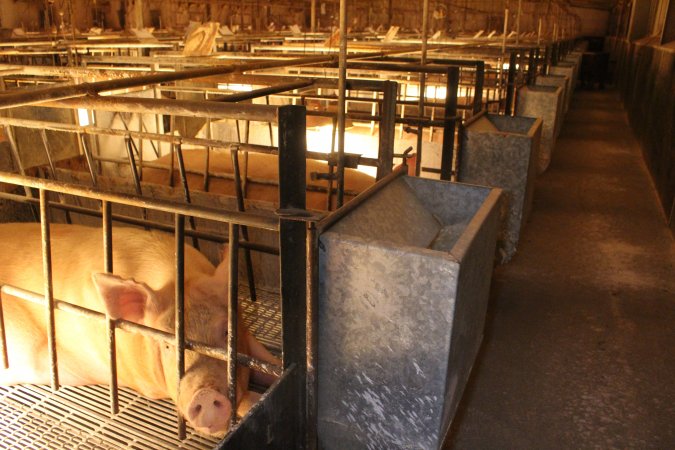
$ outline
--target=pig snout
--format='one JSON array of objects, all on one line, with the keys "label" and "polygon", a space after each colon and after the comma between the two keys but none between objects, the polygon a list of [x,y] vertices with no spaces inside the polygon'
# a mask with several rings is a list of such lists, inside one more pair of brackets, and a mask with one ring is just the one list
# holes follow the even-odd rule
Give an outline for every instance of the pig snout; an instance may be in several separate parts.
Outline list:
[{"label": "pig snout", "polygon": [[232,414],[236,413],[236,408],[231,403],[227,395],[228,385],[226,377],[227,369],[226,364],[220,361],[211,360],[210,358],[199,357],[189,367],[179,383],[177,405],[181,414],[196,431],[207,435],[222,436],[229,430]]},{"label": "pig snout", "polygon": [[211,388],[203,388],[194,393],[186,408],[186,418],[191,425],[199,432],[211,435],[223,434],[228,430],[232,413],[232,407],[228,398],[216,390]]}]

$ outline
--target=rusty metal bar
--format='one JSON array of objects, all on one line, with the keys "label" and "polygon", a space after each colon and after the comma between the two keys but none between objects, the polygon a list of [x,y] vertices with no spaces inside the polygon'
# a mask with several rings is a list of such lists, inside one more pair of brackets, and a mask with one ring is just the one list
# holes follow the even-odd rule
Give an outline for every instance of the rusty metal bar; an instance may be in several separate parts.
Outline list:
[{"label": "rusty metal bar", "polygon": [[237,382],[236,378],[237,364],[237,337],[238,325],[237,321],[238,309],[238,257],[239,225],[230,222],[229,227],[228,268],[229,272],[228,281],[228,327],[227,344],[228,360],[227,364],[228,396],[232,406],[231,426],[236,425],[236,404]]},{"label": "rusty metal bar", "polygon": [[229,211],[197,205],[184,205],[164,200],[147,198],[128,194],[110,193],[95,188],[70,184],[57,181],[33,178],[5,172],[0,172],[0,182],[26,186],[38,189],[44,189],[56,192],[86,197],[96,200],[106,200],[116,203],[123,203],[129,206],[135,206],[141,208],[149,208],[159,211],[174,214],[192,215],[197,218],[225,222],[230,222],[273,231],[279,231],[278,217],[258,212],[250,212],[242,213],[235,211]]},{"label": "rusty metal bar", "polygon": [[[244,195],[241,183],[241,179],[238,154],[238,150],[235,145],[231,148],[232,166],[233,164],[234,184],[238,211],[245,212]],[[256,301],[257,297],[254,278],[253,265],[251,257],[251,252],[247,249],[245,249],[244,254],[250,297],[252,301]],[[249,241],[248,228],[242,225],[241,234],[244,241]]]},{"label": "rusty metal bar", "polygon": [[[114,415],[119,412],[119,401],[118,392],[117,369],[116,346],[116,335],[115,320],[111,319],[107,316],[106,325],[109,347],[110,375],[110,394],[111,414]],[[101,210],[102,214],[104,269],[105,273],[113,273],[113,255],[112,232],[112,225],[111,204],[107,201],[103,201]]]},{"label": "rusty metal bar", "polygon": [[94,164],[92,156],[85,139],[85,135],[77,133],[80,140],[82,147],[86,160],[93,186],[97,186],[97,181],[96,174],[94,168]]},{"label": "rusty metal bar", "polygon": [[342,207],[344,200],[344,163],[345,141],[345,128],[347,108],[346,99],[346,88],[347,69],[346,65],[347,57],[347,9],[346,0],[339,0],[339,31],[340,43],[339,41],[338,94],[337,127],[337,140],[338,144],[337,151],[338,158],[337,171],[337,208]]},{"label": "rusty metal bar", "polygon": [[[177,379],[176,392],[178,392],[180,382],[185,372],[185,328],[184,317],[185,313],[184,302],[184,253],[185,249],[184,244],[184,233],[185,217],[180,214],[175,214],[175,254],[176,258],[175,289],[175,339],[176,353]],[[185,438],[186,428],[185,420],[177,410],[177,418],[178,436],[181,440]]]},{"label": "rusty metal bar", "polygon": [[[183,189],[185,202],[188,204],[191,204],[191,200],[187,177],[182,150],[182,145],[179,143],[173,147],[176,153],[176,157],[179,169],[179,172],[181,180],[181,184]],[[196,230],[196,225],[194,217],[190,216],[189,215],[188,219],[191,229]],[[199,251],[199,240],[195,237],[193,237],[193,246]]]},{"label": "rusty metal bar", "polygon": [[238,102],[275,94],[291,90],[299,89],[312,86],[314,84],[314,80],[305,80],[301,81],[271,86],[250,91],[233,94],[228,94],[221,98],[216,99],[212,99],[212,101],[223,102]]},{"label": "rusty metal bar", "polygon": [[318,445],[318,434],[317,430],[318,408],[317,372],[318,356],[318,331],[317,327],[318,321],[318,237],[316,223],[309,221],[307,230],[306,249],[306,273],[307,293],[306,318],[307,366],[306,382],[307,422],[307,449],[316,449]]},{"label": "rusty metal bar", "polygon": [[137,195],[142,195],[142,189],[139,174],[137,169],[133,150],[132,145],[135,146],[130,136],[127,134],[124,138],[130,169],[134,183],[135,189]]},{"label": "rusty metal bar", "polygon": [[[112,220],[146,228],[151,228],[171,233],[174,233],[175,228],[171,225],[161,223],[117,214],[112,214]],[[103,217],[100,211],[78,206],[59,203],[57,202],[48,202],[50,208],[60,209],[66,212],[72,212],[92,217]],[[223,243],[228,243],[228,238],[223,235],[193,230],[185,230],[186,236],[193,237],[214,242]],[[240,247],[245,248],[264,253],[275,255],[279,255],[279,249],[271,246],[250,242],[240,241]],[[18,202],[38,205],[40,200],[19,195],[0,192],[0,198]]]},{"label": "rusty metal bar", "polygon": [[77,84],[77,85],[47,87],[27,91],[7,93],[0,95],[0,109],[16,106],[24,106],[41,102],[86,96],[86,95],[161,83],[219,75],[236,72],[242,72],[261,69],[290,66],[307,65],[331,61],[335,56],[316,56],[276,61],[267,61],[239,64],[223,67],[213,67],[187,70],[168,73],[157,73],[136,77]]},{"label": "rusty metal bar", "polygon": [[453,168],[456,122],[450,118],[455,116],[457,112],[457,93],[459,81],[459,68],[455,67],[448,67],[446,78],[446,93],[444,113],[444,118],[448,118],[443,128],[443,138],[441,160],[441,180],[451,180],[453,172]]},{"label": "rusty metal bar", "polygon": [[[121,319],[117,319],[115,327],[128,332],[136,333],[162,343],[174,345],[176,341],[175,335],[167,332]],[[244,354],[237,354],[237,361],[251,369],[270,375],[280,376],[282,372],[282,367],[261,361]],[[228,354],[226,349],[211,346],[195,341],[185,340],[185,348],[213,358],[224,361],[228,361]],[[55,309],[96,320],[106,320],[105,314],[60,300],[55,300]],[[5,284],[1,289],[2,293],[40,305],[44,306],[46,301],[43,295]]]},{"label": "rusty metal bar", "polygon": [[0,357],[2,360],[2,369],[8,369],[9,367],[7,344],[5,325],[3,310],[3,304],[2,299],[0,294]]},{"label": "rusty metal bar", "polygon": [[[89,126],[85,127],[77,125],[35,120],[0,117],[0,124],[6,126],[18,126],[27,128],[51,130],[80,134],[87,134],[91,135],[100,134],[123,137],[127,136],[152,140],[156,140],[169,143],[178,143],[207,146],[218,148],[227,148],[235,142],[227,142],[209,139],[183,137],[167,134],[163,134],[95,127]],[[252,144],[241,144],[239,149],[258,153],[277,154],[278,150],[276,148],[262,145]],[[151,166],[146,163],[147,168]],[[100,157],[92,157],[96,159]]]},{"label": "rusty metal bar", "polygon": [[45,302],[48,326],[48,331],[47,336],[50,361],[50,369],[51,387],[54,392],[59,389],[58,361],[57,356],[53,290],[52,268],[49,212],[45,189],[39,189],[40,207],[40,217],[42,244],[42,256],[45,298]]}]

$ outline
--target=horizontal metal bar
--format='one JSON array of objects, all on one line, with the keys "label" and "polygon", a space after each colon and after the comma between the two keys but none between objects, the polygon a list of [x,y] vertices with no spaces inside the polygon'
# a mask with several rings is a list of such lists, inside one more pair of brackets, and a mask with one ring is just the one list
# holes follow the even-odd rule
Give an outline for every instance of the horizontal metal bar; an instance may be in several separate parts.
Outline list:
[{"label": "horizontal metal bar", "polygon": [[237,102],[261,97],[288,91],[309,87],[315,83],[311,80],[303,80],[292,83],[271,86],[254,90],[249,92],[244,92],[232,94],[227,94],[222,98],[214,99],[214,101],[223,102]]},{"label": "horizontal metal bar", "polygon": [[278,107],[265,105],[229,103],[203,100],[190,100],[143,98],[119,96],[114,95],[106,96],[88,95],[75,98],[48,102],[40,106],[51,107],[80,108],[120,112],[147,114],[160,114],[217,119],[224,119],[247,120],[276,123],[278,119],[277,114]]},{"label": "horizontal metal bar", "polygon": [[229,149],[231,145],[238,145],[242,151],[248,151],[257,153],[278,154],[278,149],[274,147],[252,144],[246,144],[235,142],[220,141],[211,139],[183,137],[164,134],[107,128],[88,126],[81,126],[72,124],[43,121],[27,119],[0,117],[0,125],[4,125],[15,126],[34,129],[41,129],[81,134],[118,136],[122,137],[127,136],[144,139],[178,144],[178,143],[208,147]]},{"label": "horizontal metal bar", "polygon": [[120,203],[141,208],[147,208],[172,214],[181,214],[190,215],[198,218],[223,222],[228,222],[275,231],[279,231],[279,219],[271,214],[263,214],[259,212],[248,212],[226,211],[219,209],[202,206],[186,205],[159,199],[154,199],[132,195],[107,192],[99,189],[67,183],[24,176],[0,171],[0,182],[24,186],[29,188],[42,189],[60,193],[81,196],[99,200],[106,200],[115,203]]},{"label": "horizontal metal bar", "polygon": [[[121,319],[115,321],[115,327],[130,332],[139,334],[165,344],[174,345],[176,341],[175,334]],[[92,319],[103,321],[107,320],[106,314],[86,308],[61,300],[54,299],[54,309],[75,314]],[[237,361],[242,364],[252,369],[269,375],[280,376],[282,372],[282,367],[265,362],[244,354],[237,354]],[[10,285],[3,285],[0,291],[5,294],[43,306],[47,303],[44,295]],[[185,340],[186,348],[201,354],[220,360],[227,361],[227,349],[211,346],[197,341]]]},{"label": "horizontal metal bar", "polygon": [[157,73],[136,77],[85,83],[65,86],[53,86],[27,91],[11,92],[0,95],[0,109],[17,106],[22,106],[49,101],[78,97],[110,91],[189,79],[201,78],[235,72],[242,72],[270,68],[314,64],[333,60],[336,56],[321,56],[297,58],[278,61],[263,61],[235,64],[223,67],[211,67],[164,73]]},{"label": "horizontal metal bar", "polygon": [[[111,218],[115,221],[143,227],[147,227],[167,232],[174,233],[174,226],[154,221],[117,214],[112,214]],[[66,204],[57,202],[49,202],[49,207],[52,208],[93,217],[101,217],[103,213],[99,210],[95,210],[79,206]],[[191,230],[187,229],[184,233],[188,236],[219,243],[228,243],[229,239],[226,236],[197,230]],[[275,247],[247,241],[240,241],[240,247],[246,248],[263,253],[275,255],[279,255],[279,249]],[[40,200],[22,195],[0,192],[0,198],[28,204],[38,204]]]}]

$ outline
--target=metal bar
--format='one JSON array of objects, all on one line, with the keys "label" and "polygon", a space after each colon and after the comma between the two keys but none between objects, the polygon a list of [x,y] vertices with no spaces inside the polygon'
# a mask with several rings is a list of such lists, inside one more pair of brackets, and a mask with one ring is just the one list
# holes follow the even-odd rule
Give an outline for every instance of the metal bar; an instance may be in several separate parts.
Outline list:
[{"label": "metal bar", "polygon": [[[455,140],[455,120],[448,120],[445,124],[443,130],[443,139],[441,159],[441,180],[449,180],[452,178],[453,170],[454,148]],[[446,96],[445,100],[444,117],[452,118],[456,115],[457,109],[457,93],[459,81],[459,68],[455,67],[448,67],[447,72]]]},{"label": "metal bar", "polygon": [[89,96],[44,103],[41,107],[60,108],[83,108],[116,112],[123,112],[143,114],[160,114],[191,117],[198,116],[202,118],[223,119],[247,119],[264,122],[269,121],[276,122],[276,106],[253,104],[221,102],[210,100],[190,100],[145,98],[108,95],[110,96]]},{"label": "metal bar", "polygon": [[[427,46],[428,24],[428,16],[429,0],[423,0],[423,6],[422,41],[420,61],[422,66],[427,65]],[[417,136],[416,145],[417,153],[415,175],[419,176],[421,170],[421,166],[423,154],[423,126],[420,122],[417,126]],[[419,91],[418,110],[418,115],[421,120],[425,115],[425,102],[426,76],[423,72],[420,75]]]},{"label": "metal bar", "polygon": [[9,367],[7,344],[5,325],[3,309],[3,304],[2,299],[0,294],[0,357],[2,360],[2,369],[8,369]]},{"label": "metal bar", "polygon": [[528,60],[527,83],[529,85],[534,85],[536,77],[536,49],[533,48],[529,50]]},{"label": "metal bar", "polygon": [[14,184],[39,189],[44,189],[56,192],[86,197],[96,200],[106,200],[116,203],[120,203],[141,208],[147,208],[172,214],[192,215],[201,219],[229,222],[275,231],[279,230],[278,217],[256,212],[241,213],[236,211],[229,211],[197,205],[185,205],[163,200],[124,194],[106,192],[95,188],[54,181],[23,176],[5,172],[0,172],[0,182]]},{"label": "metal bar", "polygon": [[307,226],[306,255],[306,280],[307,285],[306,314],[307,370],[306,385],[307,407],[307,449],[312,450],[318,448],[318,434],[317,430],[318,410],[317,368],[318,360],[318,257],[318,237],[316,223],[310,222]]},{"label": "metal bar", "polygon": [[[116,214],[112,214],[112,220],[146,228],[151,228],[171,233],[174,233],[175,228],[171,225]],[[102,217],[102,213],[99,211],[73,205],[64,204],[56,202],[48,202],[49,207],[92,217]],[[228,238],[222,235],[192,230],[185,230],[186,236],[193,237],[219,243],[228,243]],[[264,253],[275,255],[279,254],[278,248],[266,245],[250,242],[240,241],[240,247],[245,248]],[[0,192],[0,198],[6,199],[22,203],[39,204],[39,199],[26,198],[25,196]]]},{"label": "metal bar", "polygon": [[[139,334],[165,344],[175,345],[176,339],[175,334],[167,332],[124,320],[120,319],[116,321],[116,327],[125,331]],[[271,375],[280,376],[282,372],[282,367],[267,363],[244,354],[237,354],[237,361],[242,364],[254,370]],[[185,349],[224,361],[228,361],[228,354],[226,349],[211,346],[198,342],[185,339]],[[55,309],[95,320],[106,320],[105,314],[60,300],[55,300]],[[43,295],[16,287],[4,284],[1,289],[2,293],[40,305],[45,306],[46,301]]]},{"label": "metal bar", "polygon": [[53,391],[59,390],[59,380],[56,341],[53,289],[52,269],[49,212],[47,203],[46,192],[43,188],[39,190],[40,206],[40,216],[42,243],[42,257],[44,284],[45,300],[48,328],[47,338],[50,361],[50,369],[51,387]]},{"label": "metal bar", "polygon": [[379,139],[377,179],[381,179],[392,171],[394,153],[395,133],[396,99],[398,86],[396,82],[392,81],[386,81],[383,92],[383,101],[381,111],[381,120],[379,124]]},{"label": "metal bar", "polygon": [[334,56],[326,55],[291,59],[279,61],[263,61],[238,64],[222,67],[211,67],[179,71],[167,73],[157,73],[136,77],[85,83],[75,85],[41,88],[29,91],[7,93],[0,96],[0,109],[15,106],[24,106],[41,102],[86,96],[92,94],[161,83],[220,75],[235,72],[242,72],[261,69],[314,64],[333,60]]},{"label": "metal bar", "polygon": [[125,146],[127,153],[130,169],[134,183],[135,189],[137,195],[142,195],[142,189],[138,172],[136,165],[132,147],[133,143],[131,137],[127,134],[124,138],[125,142]]},{"label": "metal bar", "polygon": [[[184,234],[185,216],[176,213],[175,218],[175,251],[176,259],[175,288],[175,336],[177,381],[176,392],[178,392],[180,380],[182,379],[185,372],[185,335],[184,280]],[[185,439],[186,433],[186,426],[185,421],[180,412],[177,412],[177,420],[178,436],[180,440]]]},{"label": "metal bar", "polygon": [[474,91],[473,113],[475,114],[482,110],[483,91],[485,80],[485,62],[481,61],[476,65]]},{"label": "metal bar", "polygon": [[505,103],[505,115],[512,115],[513,104],[515,97],[515,87],[516,57],[517,55],[515,51],[511,51],[509,59],[509,64],[507,80],[507,93]]},{"label": "metal bar", "polygon": [[[183,189],[185,202],[188,204],[191,204],[191,200],[186,171],[182,150],[182,145],[179,143],[174,146],[176,154],[180,177],[181,179],[181,184]],[[195,230],[196,228],[195,218],[189,215],[188,219],[191,229]],[[195,237],[193,237],[193,246],[199,251],[199,240]]]},{"label": "metal bar", "polygon": [[228,94],[223,97],[211,100],[218,102],[238,102],[275,94],[291,90],[294,90],[312,86],[314,84],[314,80],[304,80],[300,81],[271,86],[254,90],[247,92],[242,92],[234,94]]},{"label": "metal bar", "polygon": [[78,134],[86,160],[93,186],[97,186],[96,173],[94,169],[94,164],[92,156],[85,139],[85,135],[81,134]]},{"label": "metal bar", "polygon": [[[43,143],[46,155],[50,169],[52,178],[55,179],[57,178],[55,165],[51,154],[50,147],[47,137],[45,129],[40,129],[40,133]],[[73,222],[68,211],[65,211],[65,218],[67,223],[70,224]],[[63,196],[60,196],[60,201],[63,201]]]},{"label": "metal bar", "polygon": [[236,425],[237,385],[236,375],[237,367],[237,334],[238,330],[237,326],[238,304],[238,256],[239,226],[233,223],[229,223],[229,257],[228,268],[229,272],[228,281],[228,328],[227,343],[228,359],[227,368],[228,390],[228,397],[232,406],[231,426]]},{"label": "metal bar", "polygon": [[340,0],[339,5],[339,22],[340,44],[339,49],[338,92],[337,131],[338,142],[337,155],[338,153],[337,176],[337,207],[339,208],[344,203],[344,163],[345,141],[345,115],[347,111],[346,106],[346,87],[347,69],[346,65],[347,55],[347,9],[346,0]]},{"label": "metal bar", "polygon": [[[234,177],[234,184],[238,211],[245,212],[244,195],[241,183],[241,179],[238,154],[238,150],[234,145],[231,149],[231,153]],[[250,297],[252,301],[256,301],[257,297],[254,278],[253,265],[251,257],[251,253],[248,249],[244,249],[244,254]],[[248,228],[244,226],[241,229],[242,237],[244,241],[249,241]]]},{"label": "metal bar", "polygon": [[[111,319],[107,316],[106,325],[106,329],[108,338],[109,348],[110,378],[110,385],[109,389],[110,395],[111,414],[115,416],[119,411],[118,385],[117,376],[116,339],[116,333],[115,320]],[[102,214],[104,258],[104,271],[107,273],[113,273],[113,254],[112,231],[112,223],[111,204],[107,201],[103,201],[101,210]]]}]

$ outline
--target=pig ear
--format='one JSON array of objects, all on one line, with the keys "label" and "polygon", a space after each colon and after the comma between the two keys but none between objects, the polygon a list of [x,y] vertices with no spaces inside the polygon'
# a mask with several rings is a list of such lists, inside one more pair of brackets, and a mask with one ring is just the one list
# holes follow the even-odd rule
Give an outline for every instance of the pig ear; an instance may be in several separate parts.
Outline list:
[{"label": "pig ear", "polygon": [[122,319],[136,322],[140,322],[144,318],[146,310],[152,302],[155,295],[154,291],[148,287],[145,283],[138,282],[132,279],[124,279],[118,276],[106,273],[94,273],[92,277],[98,292],[105,305],[107,314],[113,319]]}]

